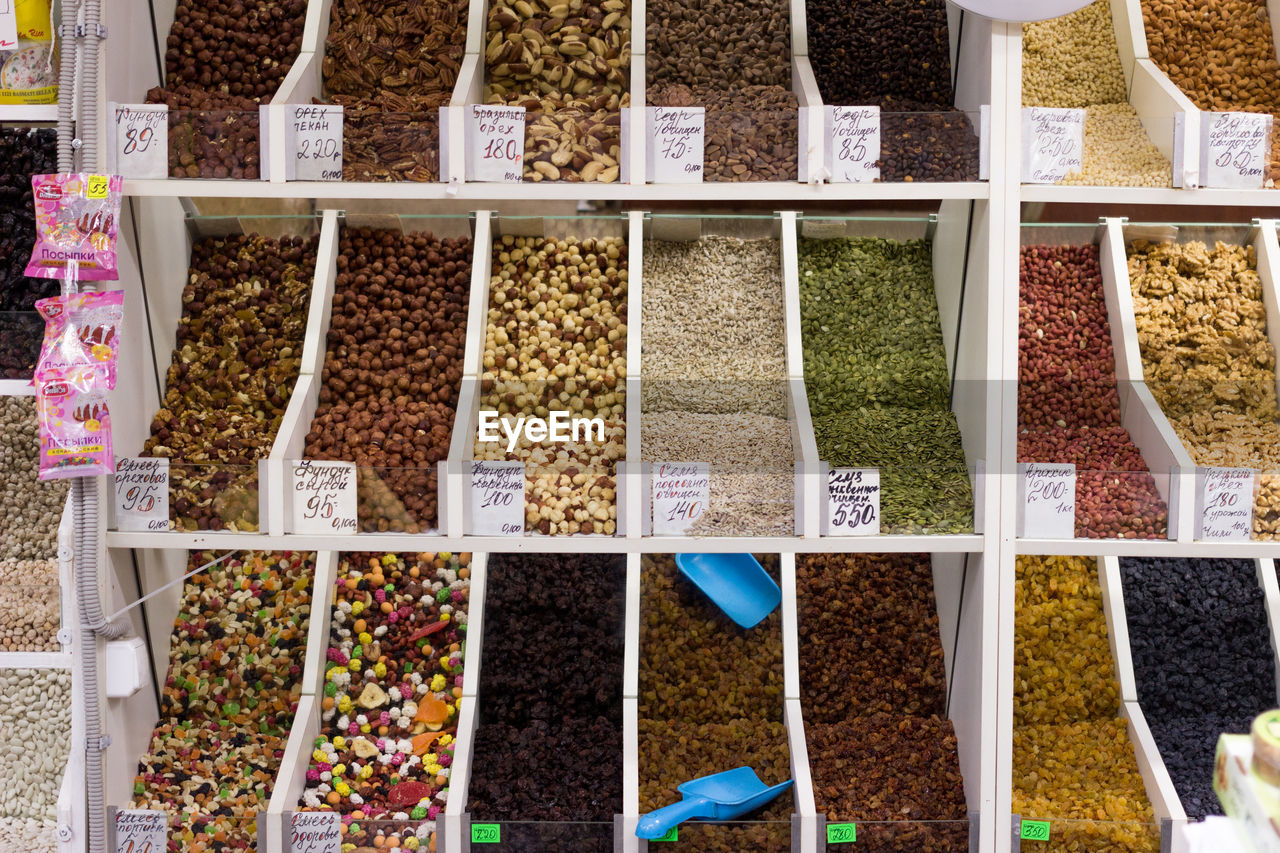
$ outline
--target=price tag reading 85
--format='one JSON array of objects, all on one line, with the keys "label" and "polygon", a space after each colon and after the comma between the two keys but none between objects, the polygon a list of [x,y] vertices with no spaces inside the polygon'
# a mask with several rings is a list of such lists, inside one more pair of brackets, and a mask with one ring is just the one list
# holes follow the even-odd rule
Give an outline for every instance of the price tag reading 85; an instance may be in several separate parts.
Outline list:
[{"label": "price tag reading 85", "polygon": [[1050,822],[1046,821],[1022,820],[1021,824],[1020,839],[1025,840],[1044,841],[1048,841],[1050,837]]},{"label": "price tag reading 85", "polygon": [[492,823],[471,824],[471,843],[476,844],[495,844],[501,842],[501,825]]},{"label": "price tag reading 85", "polygon": [[856,842],[856,823],[835,823],[826,825],[826,838],[827,844],[831,844],[852,843]]},{"label": "price tag reading 85", "polygon": [[467,130],[467,180],[518,183],[523,180],[523,167],[525,132],[525,107],[516,107],[472,105]]}]

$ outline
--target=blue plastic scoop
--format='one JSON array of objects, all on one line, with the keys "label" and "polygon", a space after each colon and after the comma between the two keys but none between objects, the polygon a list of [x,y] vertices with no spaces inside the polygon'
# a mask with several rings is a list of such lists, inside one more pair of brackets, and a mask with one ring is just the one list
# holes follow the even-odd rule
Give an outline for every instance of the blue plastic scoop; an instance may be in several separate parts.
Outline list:
[{"label": "blue plastic scoop", "polygon": [[771,787],[764,784],[750,767],[745,766],[688,781],[678,787],[682,800],[639,817],[636,832],[637,837],[650,840],[662,837],[674,826],[691,819],[729,821],[766,804],[792,785],[792,779]]},{"label": "blue plastic scoop", "polygon": [[737,624],[744,628],[751,628],[765,618],[779,605],[781,598],[780,588],[751,554],[717,554],[679,554],[675,556],[676,565],[683,574],[698,587]]}]

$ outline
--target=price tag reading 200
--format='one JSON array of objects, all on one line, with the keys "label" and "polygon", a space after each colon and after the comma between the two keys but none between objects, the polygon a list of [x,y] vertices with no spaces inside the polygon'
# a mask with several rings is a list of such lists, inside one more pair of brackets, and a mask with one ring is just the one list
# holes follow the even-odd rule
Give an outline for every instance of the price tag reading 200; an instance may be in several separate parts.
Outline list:
[{"label": "price tag reading 200", "polygon": [[517,183],[522,182],[525,135],[525,107],[516,107],[472,105],[468,125],[467,166],[467,180]]},{"label": "price tag reading 200", "polygon": [[1017,536],[1027,538],[1074,538],[1076,474],[1075,465],[1066,463],[1019,463],[1022,498],[1018,505]]},{"label": "price tag reading 200", "polygon": [[519,536],[524,534],[526,481],[524,463],[516,461],[488,461],[476,460],[471,463],[470,474],[470,489],[471,533],[477,535]]},{"label": "price tag reading 200", "polygon": [[115,816],[115,845],[116,853],[165,853],[167,846],[166,836],[167,822],[167,815],[164,811],[150,810],[119,810]]}]

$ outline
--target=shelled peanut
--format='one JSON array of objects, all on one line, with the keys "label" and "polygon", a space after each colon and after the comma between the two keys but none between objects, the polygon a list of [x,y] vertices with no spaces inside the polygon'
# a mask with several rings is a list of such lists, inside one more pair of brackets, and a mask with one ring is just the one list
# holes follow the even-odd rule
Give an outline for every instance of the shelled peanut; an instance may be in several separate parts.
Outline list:
[{"label": "shelled peanut", "polygon": [[164,399],[151,424],[151,432],[141,455],[170,459],[170,521],[180,530],[258,530],[258,461],[269,453],[298,375],[316,257],[316,238],[269,239],[252,234],[202,240],[194,245],[189,279],[182,293],[183,315],[179,322],[172,362],[166,374]]},{"label": "shelled peanut", "polygon": [[1256,468],[1261,472],[1254,485],[1254,538],[1274,539],[1280,531],[1280,428],[1275,383],[1275,352],[1267,336],[1266,312],[1254,248],[1217,242],[1212,248],[1201,242],[1157,243],[1136,239],[1127,249],[1136,323],[1145,379],[1192,459],[1199,465]]},{"label": "shelled peanut", "polygon": [[436,464],[447,456],[458,402],[465,342],[472,245],[468,237],[439,239],[430,234],[347,228],[340,239],[332,314],[318,406],[306,439],[305,458],[354,461],[357,465],[360,526],[365,531],[422,532],[436,525],[439,478]]},{"label": "shelled peanut", "polygon": [[531,441],[523,431],[516,447],[509,453],[504,442],[475,441],[475,459],[522,461],[526,467],[526,528],[543,534],[614,533],[617,525],[616,464],[625,458],[625,392],[622,384],[626,377],[627,245],[623,237],[574,238],[504,236],[495,238],[479,408],[497,411],[499,417],[511,421],[522,416],[548,417],[552,412],[567,412],[571,417],[600,418],[604,428],[604,441],[594,441],[591,433],[571,442]]},{"label": "shelled peanut", "polygon": [[484,54],[487,76],[484,103],[524,107],[526,111],[524,178],[535,181],[554,180],[612,183],[619,178],[621,151],[621,108],[629,106],[630,32],[630,3],[626,0],[494,0],[489,6]]},{"label": "shelled peanut", "polygon": [[[1202,110],[1262,112],[1280,115],[1280,71],[1267,0],[1141,0],[1146,40],[1152,61]],[[1268,186],[1280,172],[1280,126],[1273,128]]]},{"label": "shelled peanut", "polygon": [[1026,819],[1049,819],[1054,824],[1047,850],[1139,853],[1159,850],[1159,834],[1124,720],[1119,717],[1119,689],[1114,675],[1100,586],[1093,561],[1067,557],[1019,557],[1016,565],[1014,711],[1013,808]]},{"label": "shelled peanut", "polygon": [[1122,423],[1113,351],[1097,246],[1024,246],[1020,262],[1018,441],[1018,461],[1069,463],[1076,465],[1075,535],[1094,538],[1161,538],[1167,534],[1168,509],[1140,452]]}]

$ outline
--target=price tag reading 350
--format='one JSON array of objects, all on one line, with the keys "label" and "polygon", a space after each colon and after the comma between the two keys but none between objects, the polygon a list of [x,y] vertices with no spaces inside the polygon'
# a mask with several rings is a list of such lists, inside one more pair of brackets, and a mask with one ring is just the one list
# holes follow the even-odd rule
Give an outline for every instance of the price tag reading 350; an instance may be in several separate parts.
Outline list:
[{"label": "price tag reading 350", "polygon": [[1019,537],[1040,539],[1049,538],[1074,538],[1076,471],[1074,464],[1044,463],[1019,463],[1022,500],[1018,503],[1017,533]]},{"label": "price tag reading 350", "polygon": [[124,457],[118,459],[114,482],[117,528],[122,531],[167,531],[169,522],[169,458]]},{"label": "price tag reading 350", "polygon": [[524,463],[516,461],[488,461],[476,460],[471,463],[470,480],[471,534],[480,535],[520,536],[524,534],[526,481]]},{"label": "price tag reading 350", "polygon": [[162,179],[168,177],[168,108],[164,105],[110,103],[110,113],[114,126],[115,143],[109,150],[108,169],[114,174],[133,179]]},{"label": "price tag reading 350", "polygon": [[165,853],[167,846],[166,837],[167,815],[164,811],[148,810],[119,810],[115,816],[115,833],[116,853]]},{"label": "price tag reading 350", "polygon": [[291,504],[292,532],[306,534],[358,534],[357,503],[357,473],[355,464],[344,462],[301,460],[291,464]]},{"label": "price tag reading 350", "polygon": [[516,107],[472,105],[468,124],[467,165],[467,180],[518,183],[522,181],[525,138],[525,107]]},{"label": "price tag reading 350", "polygon": [[1252,531],[1254,470],[1245,468],[1216,468],[1209,467],[1198,469],[1197,512],[1198,523],[1197,538],[1207,540],[1250,539]]}]

